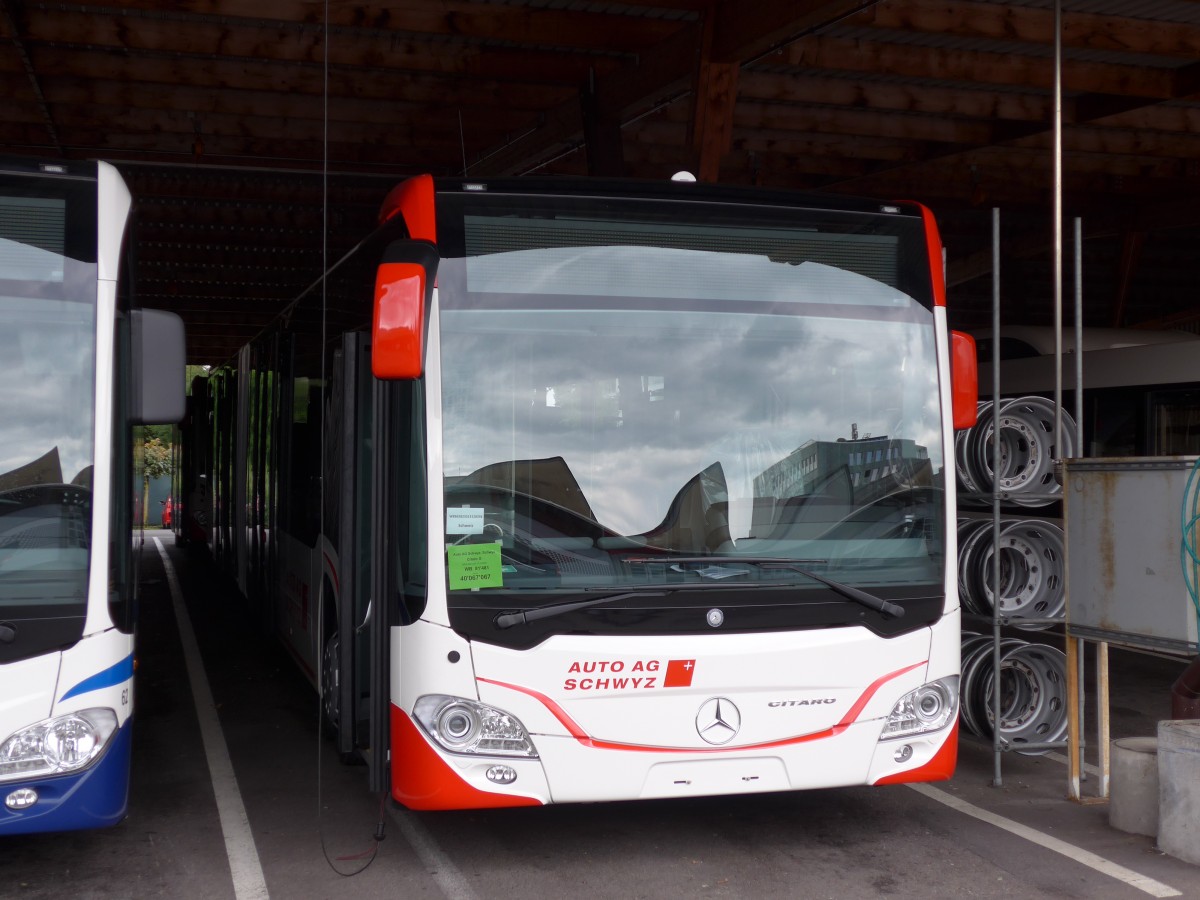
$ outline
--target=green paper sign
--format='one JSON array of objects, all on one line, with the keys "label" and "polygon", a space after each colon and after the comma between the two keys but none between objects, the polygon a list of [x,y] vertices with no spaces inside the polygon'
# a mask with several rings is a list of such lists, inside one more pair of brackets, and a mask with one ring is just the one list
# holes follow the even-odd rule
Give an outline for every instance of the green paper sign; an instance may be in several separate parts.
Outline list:
[{"label": "green paper sign", "polygon": [[448,579],[450,590],[458,590],[478,588],[499,587],[503,586],[501,552],[501,545],[497,543],[470,545],[455,545],[447,547]]}]

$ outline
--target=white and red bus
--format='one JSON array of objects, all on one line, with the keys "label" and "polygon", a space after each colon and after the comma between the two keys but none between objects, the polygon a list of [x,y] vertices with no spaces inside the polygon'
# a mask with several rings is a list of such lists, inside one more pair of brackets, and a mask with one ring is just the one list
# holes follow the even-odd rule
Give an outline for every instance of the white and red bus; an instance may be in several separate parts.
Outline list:
[{"label": "white and red bus", "polygon": [[212,551],[317,687],[340,753],[367,761],[371,786],[413,809],[449,809],[789,790],[949,778],[955,766],[960,642],[952,430],[974,420],[974,345],[947,330],[940,243],[930,212],[915,204],[888,205],[701,184],[512,179],[467,182],[421,176],[400,184],[386,199],[378,228],[284,311],[277,322],[198,389],[212,431],[196,458],[211,459]]}]

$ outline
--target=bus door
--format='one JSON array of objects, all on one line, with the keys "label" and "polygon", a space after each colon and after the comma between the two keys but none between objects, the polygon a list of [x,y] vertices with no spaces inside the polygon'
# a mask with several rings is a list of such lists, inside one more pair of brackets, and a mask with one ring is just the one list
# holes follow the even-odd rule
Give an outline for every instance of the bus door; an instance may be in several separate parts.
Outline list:
[{"label": "bus door", "polygon": [[384,406],[389,385],[377,381],[371,374],[369,335],[355,331],[343,337],[340,378],[342,419],[341,429],[342,451],[338,545],[342,580],[337,626],[340,637],[339,709],[343,711],[337,734],[339,753],[366,761],[371,791],[386,791],[388,732],[388,606],[378,599],[386,596],[386,553],[374,553],[387,529],[379,521],[386,513],[381,486],[386,485],[386,441],[380,436],[380,422],[389,419]]}]

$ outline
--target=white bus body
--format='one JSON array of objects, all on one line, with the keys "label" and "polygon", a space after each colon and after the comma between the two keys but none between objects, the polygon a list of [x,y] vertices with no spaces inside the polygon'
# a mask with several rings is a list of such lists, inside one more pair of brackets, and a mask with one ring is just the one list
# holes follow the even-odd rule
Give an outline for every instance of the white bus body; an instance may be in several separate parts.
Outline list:
[{"label": "white bus body", "polygon": [[396,188],[379,229],[290,306],[278,324],[208,382],[213,421],[226,422],[207,481],[217,489],[214,553],[247,589],[253,619],[269,623],[317,684],[341,753],[367,761],[371,786],[413,809],[447,809],[772,791],[949,778],[956,756],[959,650],[953,455],[954,412],[975,408],[966,365],[954,394],[947,326],[936,227],[921,207],[815,203],[785,194],[704,186],[513,180],[467,186],[418,177]]},{"label": "white bus body", "polygon": [[130,195],[118,172],[106,163],[30,165],[0,165],[0,306],[6,329],[0,339],[7,372],[0,440],[0,803],[0,835],[97,827],[121,821],[127,805],[133,700],[135,597],[131,533],[132,466],[130,425],[169,421],[183,409],[183,331],[176,316],[129,309],[119,280]]}]

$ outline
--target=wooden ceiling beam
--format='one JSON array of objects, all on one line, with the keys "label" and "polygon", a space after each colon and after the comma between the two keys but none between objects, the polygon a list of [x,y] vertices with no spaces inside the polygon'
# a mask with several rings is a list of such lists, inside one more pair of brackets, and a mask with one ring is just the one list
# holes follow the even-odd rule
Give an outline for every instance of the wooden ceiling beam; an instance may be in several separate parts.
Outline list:
[{"label": "wooden ceiling beam", "polygon": [[[929,196],[966,202],[973,196],[977,202],[1028,203],[1046,204],[1052,175],[1049,150],[1044,137],[1002,147],[984,146],[961,153],[954,166],[924,165],[936,142],[915,139],[911,124],[895,132],[882,125],[879,134],[853,134],[769,128],[758,122],[755,127],[736,128],[733,140],[737,164],[763,170],[766,178],[771,153],[790,159],[787,172],[803,167],[808,175],[827,175],[822,185],[845,183],[846,189],[873,196],[894,197],[900,180],[923,185]],[[1139,149],[1148,150],[1148,136],[1126,135],[1128,156],[1104,155],[1084,139],[1077,153],[1068,146],[1063,169],[1068,199],[1078,207],[1080,197],[1143,193],[1145,198],[1168,196],[1182,189],[1190,196],[1200,191],[1200,184],[1191,179],[1191,157],[1137,155]],[[626,153],[640,147],[659,147],[665,155],[672,147],[676,166],[682,161],[687,119],[673,107],[641,121],[626,131]],[[1173,148],[1176,153],[1191,153],[1192,137],[1186,145]],[[1105,140],[1110,151],[1116,148],[1111,134]],[[1027,189],[1018,201],[1017,185]],[[727,176],[733,177],[735,163],[731,161]],[[845,161],[837,166],[830,165],[831,158]]]},{"label": "wooden ceiling beam", "polygon": [[[873,114],[910,113],[974,120],[1044,123],[1052,113],[1051,98],[1042,93],[1022,93],[973,88],[925,87],[859,79],[749,72],[743,72],[740,81],[741,99],[785,104],[844,108],[867,111]],[[1132,108],[1119,112],[1099,109],[1096,104],[1079,103],[1073,108],[1068,104],[1069,124],[1105,118],[1105,126],[1141,131],[1200,133],[1200,107],[1165,106],[1150,98],[1110,98]]]},{"label": "wooden ceiling beam", "polygon": [[[1002,271],[1006,261],[1044,257],[1048,257],[1053,248],[1049,220],[1041,224],[1045,227],[1032,230],[1021,225],[1018,233],[1002,238],[1000,249]],[[994,263],[994,256],[989,242],[988,248],[966,255],[950,256],[947,263],[946,287],[956,287],[991,274]],[[1119,216],[1110,213],[1106,216],[1090,216],[1082,218],[1081,227],[1083,242],[1088,242],[1111,237],[1121,230]],[[1002,212],[1002,232],[1013,229],[1012,223],[1006,222]]]},{"label": "wooden ceiling beam", "polygon": [[[351,44],[330,48],[331,89],[350,84],[347,96],[363,95],[377,78],[389,79],[395,89],[415,74],[436,75],[532,85],[576,85],[590,69],[604,74],[622,65],[622,56],[573,53],[558,47],[523,49],[505,46],[459,47],[449,53],[445,44],[416,39],[404,39],[362,46]],[[32,44],[29,51],[37,72],[49,76],[68,72],[82,78],[120,75],[122,79],[171,85],[182,84],[236,90],[241,85],[301,91],[317,97],[323,93],[325,63],[321,54],[274,51],[248,56],[194,51],[129,50],[120,46],[66,45],[56,41]]]},{"label": "wooden ceiling beam", "polygon": [[1111,326],[1117,328],[1122,327],[1134,277],[1137,271],[1146,235],[1144,231],[1130,229],[1123,232],[1115,289]]},{"label": "wooden ceiling beam", "polygon": [[[102,126],[73,128],[62,140],[64,156],[93,156],[102,153],[111,159],[167,164],[191,162],[211,165],[298,168],[320,168],[327,148],[330,168],[346,171],[356,168],[375,174],[396,173],[395,177],[423,172],[450,174],[458,169],[437,169],[437,162],[453,157],[448,151],[459,146],[458,134],[437,154],[431,153],[427,129],[392,129],[387,132],[359,134],[360,140],[332,140],[326,148],[320,140],[299,141],[287,136],[279,138],[251,135],[211,135],[202,131],[202,153],[196,154],[194,135],[178,132],[172,148],[169,134],[130,131],[116,120]],[[6,133],[6,146],[13,147],[21,143],[10,133]],[[420,143],[411,139],[415,136],[421,137]]]},{"label": "wooden ceiling beam", "polygon": [[691,99],[691,126],[688,132],[688,145],[692,151],[694,174],[702,182],[715,182],[719,180],[721,157],[731,149],[734,110],[738,97],[738,85],[739,61],[720,59],[714,55],[717,22],[715,1],[704,14]]},{"label": "wooden ceiling beam", "polygon": [[[721,0],[717,7],[712,59],[724,62],[744,62],[770,50],[783,34],[792,38],[862,8],[862,0],[767,0],[755,6],[755,16],[746,16],[744,6],[731,0]],[[627,65],[603,77],[599,88],[610,106],[628,115],[640,114],[667,99],[690,91],[701,37],[699,24],[689,24]],[[483,154],[471,171],[490,174],[521,173],[547,157],[579,145],[583,125],[577,102],[558,106],[531,123],[527,134]]]},{"label": "wooden ceiling beam", "polygon": [[[1038,44],[1049,47],[1054,43],[1054,15],[1052,10],[968,0],[893,0],[876,5],[872,10],[857,17],[855,22],[879,28],[947,36]],[[1062,14],[1062,44],[1065,50],[1101,51],[1194,59],[1200,54],[1200,27],[1190,23],[1119,16],[1069,10]]]},{"label": "wooden ceiling beam", "polygon": [[849,138],[859,136],[943,144],[950,148],[968,144],[989,144],[994,134],[994,125],[986,120],[927,115],[890,115],[871,110],[834,107],[797,106],[786,104],[744,102],[739,104],[734,117],[735,124],[740,132],[760,129],[793,130],[803,133],[814,132],[843,135]]},{"label": "wooden ceiling beam", "polygon": [[[586,151],[588,175],[595,177],[623,177],[625,173],[622,143],[620,111],[609,104],[606,92],[601,91],[592,73],[578,96],[583,127],[583,139]],[[468,163],[464,159],[464,172]]]},{"label": "wooden ceiling beam", "polygon": [[884,112],[919,113],[930,115],[980,119],[1008,119],[1022,121],[1043,121],[1051,110],[1051,98],[1039,94],[992,90],[972,87],[919,86],[859,77],[832,77],[799,72],[792,74],[743,70],[739,82],[739,96],[744,101],[812,105]]},{"label": "wooden ceiling beam", "polygon": [[[886,75],[905,78],[963,82],[974,86],[991,85],[1049,92],[1053,82],[1053,59],[1042,56],[940,47],[936,49],[890,40],[891,33],[880,30],[877,39],[849,38],[821,35],[805,37],[764,60],[763,64],[788,65],[807,73],[816,73],[822,70],[872,76]],[[1143,65],[1104,63],[1066,59],[1063,68],[1064,92],[1143,96],[1165,99],[1180,95],[1172,70]]]},{"label": "wooden ceiling beam", "polygon": [[[988,140],[966,145],[949,145],[931,146],[923,162],[939,161],[944,164],[952,158],[962,163],[963,155],[988,146],[1041,145],[1049,140],[1051,123],[996,121],[990,125],[991,136]],[[1079,107],[1075,107],[1071,120],[1072,127],[1063,129],[1063,151],[1079,152],[1094,148],[1091,152],[1104,152],[1103,145],[1123,144],[1131,153],[1150,148],[1156,142],[1146,135],[1122,135],[1116,130],[1087,129],[1076,127],[1081,123]],[[1175,156],[1176,151],[1171,151],[1166,155]],[[1158,101],[1146,100],[1151,104]]]},{"label": "wooden ceiling beam", "polygon": [[804,35],[817,32],[852,16],[857,19],[876,6],[881,0],[755,0],[752,15],[744,3],[733,0],[715,0],[712,49],[711,56],[714,61],[744,64],[791,43]]},{"label": "wooden ceiling beam", "polygon": [[[573,96],[574,90],[553,86],[480,81],[468,86],[462,79],[391,74],[364,79],[364,85],[356,85],[350,73],[339,73],[331,79],[329,121],[361,121],[386,123],[396,109],[481,109],[498,108],[530,112]],[[264,116],[323,120],[325,111],[319,95],[251,89],[216,90],[207,85],[172,85],[162,82],[85,78],[68,72],[42,79],[49,103],[83,106],[119,107],[123,109],[174,110],[196,113],[218,113],[242,118]]]},{"label": "wooden ceiling beam", "polygon": [[[922,143],[928,160],[933,152],[960,153],[1001,143],[1008,135],[992,123],[977,119],[952,119],[937,116],[881,115],[876,112],[818,107],[802,107],[744,103],[739,105],[735,119],[738,135],[768,130],[779,135],[793,130],[801,139],[813,133],[843,136],[847,138],[879,138]],[[1200,135],[1175,132],[1078,126],[1063,131],[1064,154],[1102,154],[1106,157],[1137,157],[1143,165],[1151,159],[1187,160],[1200,158]],[[1028,137],[1010,141],[1011,148],[1048,149],[1048,136],[1040,129]]]},{"label": "wooden ceiling beam", "polygon": [[12,53],[20,62],[20,69],[26,78],[21,93],[28,91],[37,107],[41,124],[45,130],[52,148],[61,153],[61,145],[55,120],[43,94],[37,71],[30,58],[24,33],[20,24],[14,17],[9,3],[0,1],[0,25],[3,29],[12,49]]},{"label": "wooden ceiling beam", "polygon": [[[276,139],[320,144],[326,136],[321,118],[291,117],[284,112],[271,115],[248,115],[194,112],[180,109],[161,111],[144,108],[127,108],[59,103],[54,108],[71,124],[66,127],[81,130],[101,130],[117,126],[137,134],[164,136],[177,135],[190,146],[196,135],[201,135],[206,146],[214,139]],[[331,118],[330,140],[335,144],[378,142],[395,144],[423,142],[458,144],[462,135],[455,109],[413,104],[380,104],[369,117]],[[513,127],[513,116],[501,107],[470,110],[470,125],[473,132],[494,140]]]},{"label": "wooden ceiling beam", "polygon": [[[881,137],[792,131],[764,128],[751,130],[738,130],[732,140],[732,147],[746,152],[775,153],[813,160],[837,159],[855,161],[853,172],[865,175],[867,165],[873,160],[914,161],[921,159],[917,143]],[[627,132],[626,145],[675,147],[677,155],[683,157],[687,123],[664,119],[649,123],[639,123],[638,127]],[[845,172],[844,166],[836,171]]]},{"label": "wooden ceiling beam", "polygon": [[[152,2],[124,2],[118,10],[110,3],[26,9],[23,22],[33,40],[60,41],[142,50],[317,61],[324,59],[324,9],[309,3],[296,3],[273,14],[269,7],[288,5],[251,2],[222,2],[218,5],[174,2],[168,7]],[[363,48],[366,42],[385,52],[396,37],[451,38],[460,43],[504,42],[523,47],[555,46],[565,49],[598,51],[606,54],[643,51],[664,39],[680,27],[679,19],[626,14],[616,9],[603,12],[445,0],[436,4],[411,0],[383,5],[329,4],[330,53]]]},{"label": "wooden ceiling beam", "polygon": [[[267,60],[241,60],[163,55],[129,55],[109,50],[81,53],[58,47],[38,47],[33,54],[35,67],[50,80],[71,78],[120,84],[127,88],[127,102],[138,102],[134,88],[142,85],[157,86],[161,89],[182,88],[204,89],[218,93],[264,93],[321,99],[325,94],[325,73],[320,65],[310,63],[281,65]],[[483,104],[493,92],[501,101],[519,104],[518,92],[529,89],[535,99],[544,92],[544,102],[551,102],[554,88],[563,89],[544,77],[521,83],[507,69],[502,77],[492,78],[485,73],[456,71],[451,67],[450,76],[470,76],[470,85],[438,72],[419,75],[399,69],[337,67],[329,72],[329,90],[332,100],[421,98],[440,88],[443,98],[450,91],[457,92],[456,102],[468,102],[474,94]],[[567,71],[570,79],[587,70],[575,61]]]}]

